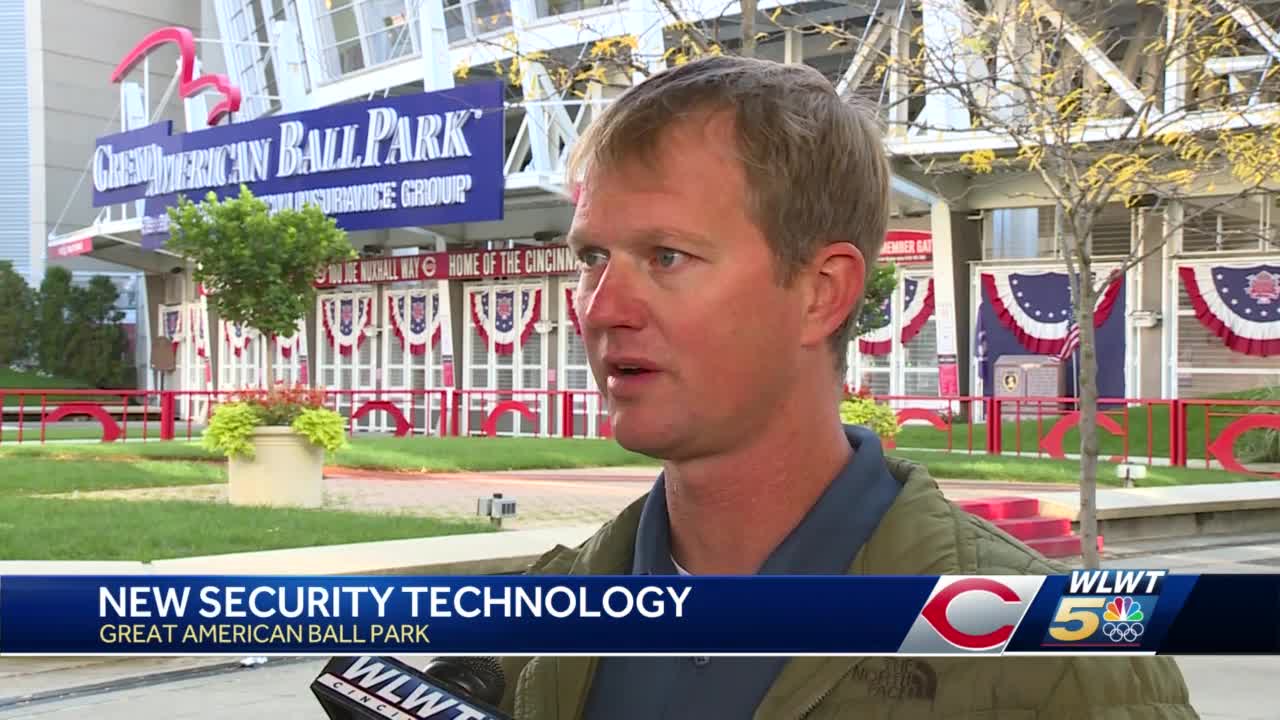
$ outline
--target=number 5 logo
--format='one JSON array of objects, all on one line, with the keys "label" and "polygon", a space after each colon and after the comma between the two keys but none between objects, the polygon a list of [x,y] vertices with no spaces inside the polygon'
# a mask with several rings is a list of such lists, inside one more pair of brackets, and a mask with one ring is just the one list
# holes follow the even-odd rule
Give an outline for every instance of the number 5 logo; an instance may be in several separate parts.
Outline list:
[{"label": "number 5 logo", "polygon": [[[1106,597],[1068,597],[1061,600],[1049,631],[1050,637],[1062,642],[1075,642],[1087,639],[1097,632],[1100,622],[1100,613],[1105,604]],[[1066,626],[1072,623],[1078,623],[1074,629]]]}]

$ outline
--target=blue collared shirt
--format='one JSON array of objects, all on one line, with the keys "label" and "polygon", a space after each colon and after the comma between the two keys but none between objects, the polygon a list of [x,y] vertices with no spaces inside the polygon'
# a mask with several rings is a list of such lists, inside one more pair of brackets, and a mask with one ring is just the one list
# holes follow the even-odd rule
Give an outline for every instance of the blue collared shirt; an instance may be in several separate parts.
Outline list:
[{"label": "blue collared shirt", "polygon": [[[588,720],[678,720],[684,718],[749,718],[789,658],[775,657],[676,658],[672,657],[610,657],[599,660],[584,714]],[[901,486],[888,471],[878,437],[870,431],[857,425],[844,427],[854,454],[798,525],[768,557],[758,574],[845,574],[895,498]],[[632,575],[674,575],[678,572],[671,555],[669,518],[666,505],[664,477],[660,474],[643,507],[636,535]]]}]

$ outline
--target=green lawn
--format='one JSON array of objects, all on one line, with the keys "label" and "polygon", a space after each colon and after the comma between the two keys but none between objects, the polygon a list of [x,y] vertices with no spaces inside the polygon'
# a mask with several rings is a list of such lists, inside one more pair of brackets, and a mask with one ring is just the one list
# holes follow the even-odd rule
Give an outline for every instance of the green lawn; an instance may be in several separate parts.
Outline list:
[{"label": "green lawn", "polygon": [[226,483],[225,465],[219,463],[129,458],[116,451],[149,448],[174,450],[189,447],[176,443],[156,443],[143,445],[27,446],[0,449],[0,560],[141,560],[492,531],[489,524],[398,515],[321,510],[254,508],[190,501],[142,501],[47,497],[51,494],[119,489]]},{"label": "green lawn", "polygon": [[[1127,456],[1136,462],[1148,457],[1169,458],[1171,420],[1169,406],[1153,405],[1111,410],[1103,413],[1119,427],[1124,436],[1118,436],[1103,428],[1099,429],[1099,447],[1103,456]],[[985,450],[987,423],[969,424],[957,421],[946,431],[923,425],[908,425],[902,429],[897,439],[898,446],[903,448]],[[1206,458],[1206,426],[1212,429],[1211,438],[1242,415],[1251,412],[1257,406],[1241,405],[1191,406],[1187,420],[1188,458]],[[1004,451],[1036,454],[1042,439],[1048,435],[1059,417],[1046,414],[1038,419],[1033,408],[1027,407],[1020,421],[1017,417],[1006,419],[1001,426]],[[1273,388],[1229,395],[1220,399],[1247,399],[1280,398]],[[1255,430],[1241,436],[1238,447],[1241,457],[1248,457],[1251,443],[1260,440],[1263,431]],[[1065,434],[1062,446],[1066,454],[1079,453],[1079,431],[1073,428]]]},{"label": "green lawn", "polygon": [[0,497],[22,494],[45,494],[84,491],[226,483],[225,465],[212,463],[197,463],[173,461],[139,460],[131,462],[107,462],[89,459],[64,460],[47,457],[5,457],[0,475]]},{"label": "green lawn", "polygon": [[18,371],[6,366],[0,366],[0,389],[10,388],[38,390],[51,389],[78,389],[90,387],[83,382],[71,379],[58,377],[45,377],[32,372]]},{"label": "green lawn", "polygon": [[[575,439],[405,438],[378,436],[356,436],[349,447],[327,462],[331,465],[377,470],[443,472],[629,466],[658,466],[657,461],[625,450],[612,441]],[[1057,483],[1076,483],[1079,469],[1073,460],[1056,461],[1043,457],[988,456],[980,448],[973,454],[900,447],[889,454],[922,462],[938,479],[959,479]],[[41,458],[78,462],[100,468],[129,466],[128,460],[207,460],[199,465],[220,471],[219,457],[195,443],[173,442],[150,442],[146,443],[80,444],[0,446],[0,463],[8,464],[8,458],[36,459]],[[1253,478],[1217,470],[1150,466],[1144,485],[1192,484],[1248,481]],[[1119,485],[1114,465],[1101,462],[1099,474],[1102,484]],[[192,463],[174,463],[191,467]]]},{"label": "green lawn", "polygon": [[[92,389],[89,385],[81,381],[59,377],[45,377],[32,372],[21,372],[8,367],[0,367],[0,395],[4,395],[0,402],[1,406],[17,408],[19,404],[19,396],[4,392],[8,389],[37,390],[78,389]],[[86,400],[86,396],[48,395],[45,402],[59,402],[67,400]],[[39,407],[41,400],[39,395],[26,395],[22,401],[23,407]],[[100,402],[106,401],[111,396],[101,396]],[[116,397],[110,402],[119,403],[121,398]]]},{"label": "green lawn", "polygon": [[[485,471],[525,469],[552,469],[657,464],[653,460],[625,450],[610,440],[548,438],[494,438],[474,437],[442,438],[399,438],[391,436],[356,435],[347,448],[327,460],[327,464],[356,468],[428,472]],[[127,459],[132,458],[221,460],[220,456],[203,448],[197,441],[157,442],[136,443],[37,444],[0,445],[0,461],[6,457],[45,457],[95,459]]]},{"label": "green lawn", "polygon": [[167,501],[72,500],[0,495],[0,560],[146,560],[263,550],[435,536],[490,531],[490,526],[470,521],[444,521],[436,519],[336,511],[252,508],[197,502]]},{"label": "green lawn", "polygon": [[[1060,484],[1077,484],[1079,480],[1079,466],[1075,461],[1028,457],[990,456],[983,454],[946,453],[923,450],[900,449],[889,451],[890,456],[907,458],[925,465],[935,479],[957,479]],[[1147,477],[1137,482],[1143,487],[1177,485],[1246,482],[1257,478],[1210,469],[1151,466],[1147,468]],[[1099,484],[1105,486],[1119,486],[1123,483],[1116,475],[1115,465],[1100,462],[1098,472]]]},{"label": "green lawn", "polygon": [[652,459],[627,451],[611,440],[548,438],[496,438],[474,437],[440,438],[400,438],[385,436],[356,436],[350,445],[330,460],[331,464],[357,468],[435,472],[578,468],[632,465],[658,465]]}]

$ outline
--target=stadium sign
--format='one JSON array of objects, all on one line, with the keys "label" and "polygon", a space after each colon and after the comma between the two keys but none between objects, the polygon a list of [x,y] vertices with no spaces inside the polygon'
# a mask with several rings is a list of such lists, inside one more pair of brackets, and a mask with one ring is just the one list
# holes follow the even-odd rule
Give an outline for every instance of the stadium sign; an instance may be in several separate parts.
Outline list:
[{"label": "stadium sign", "polygon": [[172,135],[170,121],[98,138],[92,162],[95,207],[143,200],[142,247],[160,248],[168,237],[168,211],[182,194],[197,201],[212,191],[221,198],[237,194],[242,183],[274,210],[316,204],[348,231],[500,220],[503,216],[504,111],[501,82],[496,82],[332,106]]},{"label": "stadium sign", "polygon": [[461,250],[379,258],[369,258],[332,264],[322,270],[315,279],[315,286],[319,288],[415,281],[558,275],[572,274],[578,271],[578,261],[571,248],[562,244],[497,250]]}]

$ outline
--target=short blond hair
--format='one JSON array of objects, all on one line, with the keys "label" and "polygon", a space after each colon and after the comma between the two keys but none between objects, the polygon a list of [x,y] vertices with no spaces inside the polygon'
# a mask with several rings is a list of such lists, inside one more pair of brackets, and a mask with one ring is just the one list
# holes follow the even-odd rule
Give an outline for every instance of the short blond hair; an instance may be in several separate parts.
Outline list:
[{"label": "short blond hair", "polygon": [[[746,174],[748,210],[766,238],[775,257],[778,282],[785,285],[825,244],[848,241],[858,248],[866,262],[868,279],[883,244],[889,214],[890,169],[882,141],[882,130],[874,112],[855,101],[842,100],[826,77],[812,67],[730,56],[710,56],[664,71],[625,91],[594,120],[573,148],[568,168],[570,183],[578,184],[592,167],[616,167],[636,160],[653,161],[666,132],[682,118],[699,112],[732,111],[737,153]],[[841,375],[845,371],[846,349],[862,305],[861,298],[830,340]]]}]

